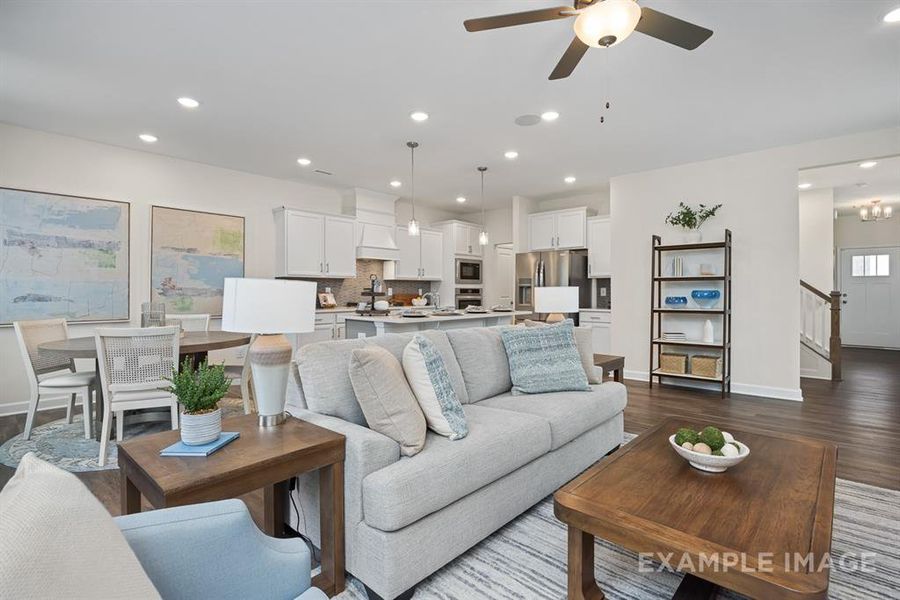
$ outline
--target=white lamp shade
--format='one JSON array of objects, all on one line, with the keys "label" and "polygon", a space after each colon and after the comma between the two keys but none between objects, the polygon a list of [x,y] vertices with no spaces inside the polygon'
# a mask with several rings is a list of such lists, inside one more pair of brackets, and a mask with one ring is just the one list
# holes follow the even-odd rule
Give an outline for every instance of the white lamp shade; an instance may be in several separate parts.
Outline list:
[{"label": "white lamp shade", "polygon": [[222,330],[233,332],[265,334],[297,333],[314,331],[317,286],[314,282],[286,280],[243,278],[225,278],[224,283]]},{"label": "white lamp shade", "polygon": [[575,287],[536,287],[534,290],[534,310],[538,313],[570,313],[579,311],[579,288]]}]

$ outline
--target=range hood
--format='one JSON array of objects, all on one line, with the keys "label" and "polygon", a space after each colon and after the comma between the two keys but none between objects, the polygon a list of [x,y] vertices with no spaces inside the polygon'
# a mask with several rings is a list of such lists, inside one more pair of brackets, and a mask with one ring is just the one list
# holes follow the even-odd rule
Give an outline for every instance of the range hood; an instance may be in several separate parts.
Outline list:
[{"label": "range hood", "polygon": [[395,240],[396,219],[394,205],[398,197],[359,188],[354,189],[357,223],[357,258],[364,259],[387,260],[399,260],[399,249]]}]

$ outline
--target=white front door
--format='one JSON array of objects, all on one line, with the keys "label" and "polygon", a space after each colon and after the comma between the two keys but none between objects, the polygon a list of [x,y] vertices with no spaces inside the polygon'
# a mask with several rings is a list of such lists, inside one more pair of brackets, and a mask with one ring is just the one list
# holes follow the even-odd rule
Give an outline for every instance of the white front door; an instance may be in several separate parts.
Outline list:
[{"label": "white front door", "polygon": [[900,348],[900,247],[847,249],[841,250],[840,267],[842,300],[841,321],[841,336],[843,344],[850,345],[895,348]]}]

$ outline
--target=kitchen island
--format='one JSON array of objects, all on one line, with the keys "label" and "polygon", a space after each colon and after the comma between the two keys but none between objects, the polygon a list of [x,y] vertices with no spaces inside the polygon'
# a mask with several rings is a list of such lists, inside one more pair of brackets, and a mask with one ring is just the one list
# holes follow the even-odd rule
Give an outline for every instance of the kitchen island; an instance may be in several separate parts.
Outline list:
[{"label": "kitchen island", "polygon": [[407,333],[432,329],[450,329],[472,327],[487,327],[501,325],[510,325],[514,323],[516,317],[522,317],[530,315],[529,311],[495,312],[491,311],[486,313],[468,313],[451,316],[429,316],[415,318],[405,317],[399,315],[375,316],[347,315],[345,322],[346,329],[345,337],[349,339],[382,335],[389,333]]}]

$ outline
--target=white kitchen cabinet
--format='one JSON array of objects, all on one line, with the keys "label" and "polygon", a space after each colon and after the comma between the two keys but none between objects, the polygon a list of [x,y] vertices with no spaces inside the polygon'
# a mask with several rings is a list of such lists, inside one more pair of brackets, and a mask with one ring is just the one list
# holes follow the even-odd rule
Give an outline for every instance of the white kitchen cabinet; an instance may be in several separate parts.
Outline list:
[{"label": "white kitchen cabinet", "polygon": [[588,276],[593,278],[610,277],[611,271],[611,224],[608,217],[596,217],[588,219],[587,232],[588,262]]},{"label": "white kitchen cabinet", "polygon": [[399,252],[398,260],[385,261],[384,276],[385,280],[442,280],[442,262],[443,234],[438,231],[421,229],[419,236],[410,236],[406,227],[397,227],[395,237]]},{"label": "white kitchen cabinet", "polygon": [[466,256],[482,256],[482,249],[479,243],[480,226],[459,222],[453,222],[450,230],[453,238],[452,242],[455,250],[455,254]]},{"label": "white kitchen cabinet", "polygon": [[590,327],[592,331],[592,344],[594,353],[611,354],[611,338],[610,334],[611,324],[611,313],[607,311],[581,311],[579,314],[579,322],[581,327]]},{"label": "white kitchen cabinet", "polygon": [[529,240],[529,250],[536,251],[560,249],[583,248],[586,244],[586,230],[587,208],[569,209],[531,214],[528,218]]},{"label": "white kitchen cabinet", "polygon": [[354,221],[352,218],[311,213],[282,208],[275,211],[276,227],[276,272],[278,276],[326,277],[341,278],[354,277],[356,272]]}]

